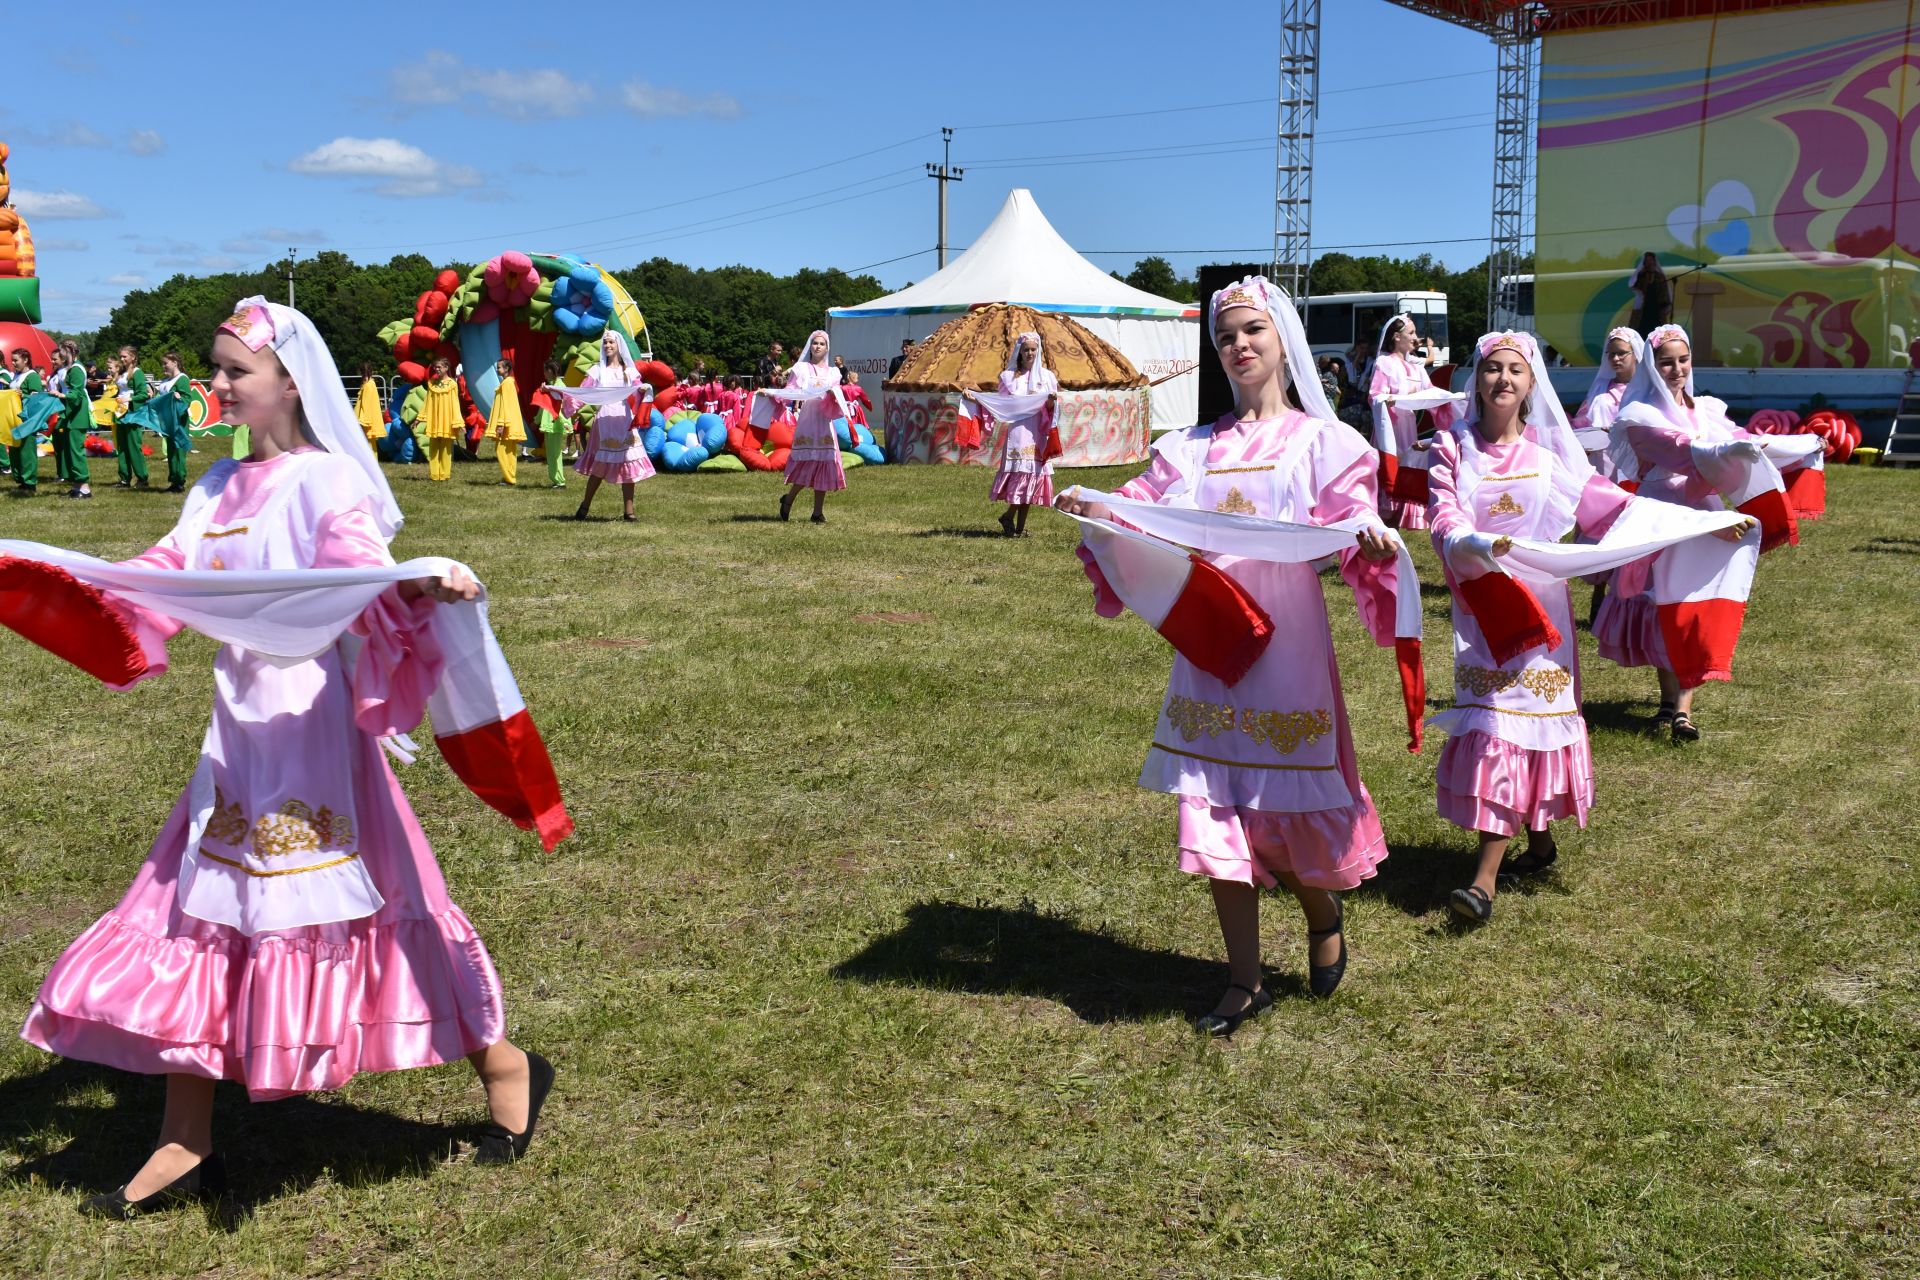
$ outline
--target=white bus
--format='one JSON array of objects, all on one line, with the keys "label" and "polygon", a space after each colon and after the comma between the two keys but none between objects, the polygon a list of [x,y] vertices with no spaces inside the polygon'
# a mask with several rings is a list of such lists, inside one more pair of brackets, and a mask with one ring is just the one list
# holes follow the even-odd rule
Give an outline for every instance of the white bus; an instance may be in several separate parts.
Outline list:
[{"label": "white bus", "polygon": [[1418,332],[1428,339],[1433,349],[1432,365],[1449,364],[1448,300],[1445,292],[1404,290],[1372,293],[1341,293],[1311,296],[1303,309],[1309,343],[1316,357],[1325,354],[1345,355],[1359,339],[1372,344],[1387,321],[1397,314],[1408,314]]},{"label": "white bus", "polygon": [[1534,275],[1528,273],[1501,277],[1499,289],[1495,299],[1489,327],[1490,331],[1507,330],[1535,332]]}]

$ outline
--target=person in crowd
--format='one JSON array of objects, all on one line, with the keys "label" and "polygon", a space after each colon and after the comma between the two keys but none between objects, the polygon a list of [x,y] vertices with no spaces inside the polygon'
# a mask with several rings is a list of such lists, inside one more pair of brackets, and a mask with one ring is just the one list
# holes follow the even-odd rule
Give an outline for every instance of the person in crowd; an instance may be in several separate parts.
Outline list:
[{"label": "person in crowd", "polygon": [[[492,1121],[481,1137],[476,1163],[508,1163],[525,1153],[555,1074],[547,1060],[510,1043],[501,979],[470,921],[448,897],[440,869],[379,742],[418,723],[427,697],[460,658],[435,639],[438,612],[478,598],[476,581],[457,563],[442,575],[393,581],[328,645],[318,624],[285,622],[315,632],[323,648],[296,662],[232,641],[217,652],[213,718],[193,774],[123,898],[63,952],[41,986],[20,1034],[49,1053],[167,1078],[164,1112],[154,1150],[123,1185],[82,1203],[86,1214],[123,1220],[219,1194],[225,1165],[213,1138],[215,1083],[236,1080],[258,1101],[344,1087],[356,1074],[469,1060],[484,1086]],[[126,566],[207,577],[219,569],[291,576],[313,568],[392,569],[389,545],[402,517],[354,418],[333,360],[305,315],[257,297],[245,299],[212,339],[213,389],[228,419],[250,425],[250,455],[216,462],[200,480],[172,532]],[[112,620],[127,636],[129,682],[165,672],[165,645],[205,594],[156,586],[137,604],[109,593],[91,610],[69,596],[56,598],[94,627]],[[46,563],[72,564],[66,552],[41,547]],[[560,811],[553,840],[571,828]]]},{"label": "person in crowd", "polygon": [[527,437],[511,360],[503,357],[496,364],[497,383],[489,416],[488,431],[495,441],[496,458],[501,476],[500,485],[516,487],[519,450]]},{"label": "person in crowd", "polygon": [[453,365],[447,357],[441,356],[432,362],[421,418],[426,439],[429,470],[428,479],[432,482],[450,481],[455,448],[462,436],[464,423],[459,400],[459,387],[453,375]]},{"label": "person in crowd", "polygon": [[139,364],[137,349],[131,345],[120,348],[116,378],[117,400],[114,436],[118,477],[117,488],[137,487],[144,489],[150,487],[149,470],[144,446],[142,429],[137,425],[129,426],[126,421],[128,415],[143,409],[153,396],[150,380]]},{"label": "person in crowd", "polygon": [[[1026,331],[1017,337],[997,382],[997,397],[1042,401],[1023,411],[996,410],[993,403],[984,404],[990,422],[1006,412],[1000,462],[990,490],[990,500],[1009,504],[997,519],[1005,536],[1023,537],[1030,505],[1048,506],[1053,502],[1053,470],[1049,450],[1058,403],[1058,376],[1044,365],[1040,334]],[[972,403],[981,404],[983,399],[970,387],[961,394]]]},{"label": "person in crowd", "polygon": [[[1287,563],[1209,553],[1204,560],[1223,574],[1271,621],[1271,640],[1232,684],[1178,653],[1140,785],[1175,795],[1180,868],[1208,878],[1228,957],[1230,984],[1214,1010],[1197,1023],[1202,1032],[1222,1037],[1274,1004],[1262,974],[1258,887],[1284,884],[1300,905],[1307,927],[1310,991],[1330,995],[1344,974],[1347,956],[1341,894],[1373,876],[1389,852],[1376,808],[1359,776],[1321,584],[1311,562]],[[1235,407],[1219,421],[1161,435],[1148,470],[1114,495],[1151,504],[1317,525],[1363,521],[1340,561],[1370,627],[1394,644],[1396,586],[1402,569],[1393,535],[1379,524],[1376,455],[1363,439],[1334,420],[1313,371],[1312,355],[1292,300],[1263,278],[1249,277],[1211,295],[1207,330],[1235,391]],[[1104,503],[1082,498],[1076,487],[1054,501],[1060,509],[1092,519],[1126,519]],[[1113,587],[1096,571],[1096,598]]]},{"label": "person in crowd", "polygon": [[897,374],[900,368],[911,353],[915,344],[911,338],[902,338],[898,354],[890,360],[887,375],[887,380],[892,380]]},{"label": "person in crowd", "polygon": [[1644,337],[1650,338],[1653,330],[1670,322],[1672,318],[1672,298],[1670,282],[1653,251],[1644,253],[1630,283],[1636,302],[1634,327]]},{"label": "person in crowd", "polygon": [[830,363],[830,341],[826,331],[814,331],[801,349],[802,356],[787,373],[785,386],[790,390],[822,393],[797,403],[793,445],[783,474],[789,488],[779,501],[779,519],[788,520],[794,500],[802,489],[814,490],[811,522],[825,524],[824,506],[826,493],[846,488],[845,472],[832,422],[847,413],[839,388],[839,371]]},{"label": "person in crowd", "polygon": [[[599,358],[580,384],[581,389],[628,390],[628,394],[606,402],[594,401],[598,409],[588,429],[589,442],[582,447],[575,470],[587,478],[587,487],[574,519],[586,521],[596,492],[603,483],[616,483],[621,487],[624,521],[635,522],[634,485],[656,474],[641,442],[641,422],[645,422],[653,392],[644,382],[623,336],[609,327],[602,338]],[[562,401],[565,408],[572,413],[587,402],[568,395]]]}]

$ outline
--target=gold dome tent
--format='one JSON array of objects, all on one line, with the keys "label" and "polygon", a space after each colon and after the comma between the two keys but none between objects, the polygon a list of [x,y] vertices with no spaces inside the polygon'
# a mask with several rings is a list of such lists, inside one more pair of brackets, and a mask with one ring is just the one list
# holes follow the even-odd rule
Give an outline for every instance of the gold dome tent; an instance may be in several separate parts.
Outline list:
[{"label": "gold dome tent", "polygon": [[953,462],[997,466],[996,448],[1005,435],[995,431],[981,448],[961,448],[954,439],[963,389],[994,390],[1017,336],[1028,331],[1041,335],[1043,364],[1060,380],[1060,400],[1055,422],[1066,451],[1057,466],[1116,465],[1144,460],[1148,452],[1150,409],[1148,381],[1117,348],[1067,316],[1005,303],[983,305],[941,326],[912,349],[898,371],[882,385],[887,451],[896,462]]}]

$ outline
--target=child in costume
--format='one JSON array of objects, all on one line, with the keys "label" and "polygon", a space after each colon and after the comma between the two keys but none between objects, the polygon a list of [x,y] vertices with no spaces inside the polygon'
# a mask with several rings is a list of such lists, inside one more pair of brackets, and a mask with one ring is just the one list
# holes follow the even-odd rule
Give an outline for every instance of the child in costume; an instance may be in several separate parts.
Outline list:
[{"label": "child in costume", "polygon": [[783,477],[789,486],[779,503],[779,519],[787,521],[795,498],[802,489],[814,490],[812,523],[825,523],[824,506],[826,493],[846,488],[845,472],[832,422],[849,414],[838,390],[840,374],[830,361],[830,340],[826,331],[813,331],[800,358],[787,373],[785,383],[786,390],[811,394],[798,402],[793,442]]},{"label": "child in costume", "polygon": [[[1682,327],[1668,323],[1655,328],[1647,339],[1647,356],[1629,382],[1612,429],[1615,457],[1632,470],[1639,495],[1704,511],[1737,509],[1761,524],[1733,580],[1723,583],[1716,596],[1688,601],[1692,609],[1663,608],[1656,589],[1663,571],[1672,569],[1676,553],[1670,550],[1617,569],[1608,595],[1594,617],[1592,630],[1601,655],[1623,666],[1654,666],[1659,679],[1660,703],[1652,727],[1668,730],[1673,742],[1695,742],[1702,735],[1690,716],[1694,695],[1705,682],[1731,679],[1731,662],[1742,625],[1753,572],[1761,553],[1798,540],[1798,528],[1769,449],[1819,445],[1810,437],[1759,438],[1732,424],[1722,400],[1694,395],[1690,339]],[[1690,661],[1675,649],[1694,650],[1706,656]]]},{"label": "child in costume", "polygon": [[[1433,389],[1426,365],[1412,355],[1417,335],[1412,319],[1404,314],[1393,317],[1382,328],[1368,386],[1375,421],[1374,444],[1383,459],[1393,458],[1393,466],[1384,466],[1395,490],[1406,497],[1383,493],[1380,507],[1383,518],[1399,528],[1413,530],[1426,528],[1424,470],[1429,461],[1419,440],[1417,410],[1401,406],[1399,401],[1408,395]],[[1437,430],[1452,421],[1452,406],[1438,405],[1429,411]]]},{"label": "child in costume", "polygon": [[[985,407],[992,418],[1008,413],[1001,460],[990,491],[990,500],[1009,504],[997,520],[1006,536],[1024,536],[1030,504],[1049,506],[1053,500],[1053,467],[1048,452],[1058,400],[1058,376],[1043,365],[1041,337],[1035,332],[1020,333],[998,380],[996,396],[986,401],[969,387],[962,396]],[[1017,408],[1009,406],[1013,398],[1025,402]]]},{"label": "child in costume", "polygon": [[6,366],[0,366],[0,442],[4,442],[7,447],[6,456],[0,458],[0,474],[13,475],[12,454],[13,430],[22,420],[23,395],[15,386],[15,374],[10,360]]},{"label": "child in costume", "polygon": [[526,435],[511,361],[503,358],[495,365],[499,381],[492,402],[488,429],[496,443],[496,456],[501,474],[501,484],[510,487],[516,486],[518,454]]},{"label": "child in costume", "polygon": [[427,445],[430,481],[444,482],[450,480],[454,447],[463,430],[463,420],[459,404],[458,384],[451,375],[452,366],[444,356],[433,361],[430,380],[426,385],[425,403],[421,414]]},{"label": "child in costume", "polygon": [[69,340],[60,347],[63,364],[48,386],[62,401],[59,423],[52,431],[57,477],[70,485],[68,498],[91,499],[90,472],[84,449],[87,434],[94,428],[93,407],[88,395],[86,371],[80,360],[77,344]]},{"label": "child in costume", "polygon": [[569,414],[590,403],[598,410],[588,429],[589,441],[583,446],[575,470],[587,478],[587,487],[574,519],[586,520],[596,492],[603,482],[620,484],[623,500],[623,520],[634,521],[634,484],[656,474],[642,444],[634,401],[638,399],[642,416],[653,390],[643,382],[624,337],[610,327],[602,338],[599,358],[577,388],[556,387]]},{"label": "child in costume", "polygon": [[147,373],[139,366],[137,349],[125,345],[119,354],[118,392],[114,434],[119,487],[150,487],[148,463],[145,454],[142,427],[137,423],[129,425],[128,417],[146,407],[153,395]]},{"label": "child in costume", "polygon": [[44,381],[39,371],[32,366],[30,353],[24,348],[14,348],[10,354],[9,362],[12,376],[11,389],[16,401],[15,421],[0,432],[0,444],[6,445],[12,475],[21,497],[37,496],[39,465],[37,432],[28,428],[26,402],[28,397],[44,395]]},{"label": "child in costume", "polygon": [[362,363],[360,371],[360,381],[355,403],[355,418],[364,433],[370,447],[377,453],[388,432],[372,362]]},{"label": "child in costume", "polygon": [[[86,1200],[83,1212],[123,1219],[219,1190],[225,1174],[211,1133],[215,1081],[241,1081],[255,1101],[341,1087],[356,1074],[469,1060],[485,1086],[492,1122],[480,1139],[478,1163],[504,1163],[524,1154],[555,1072],[545,1060],[508,1042],[500,978],[470,921],[448,897],[440,870],[381,748],[417,725],[429,697],[443,755],[467,784],[551,846],[571,830],[543,747],[494,762],[489,744],[538,741],[464,567],[443,559],[394,564],[388,545],[403,519],[347,401],[331,355],[303,314],[253,296],[220,326],[212,346],[213,386],[228,419],[250,425],[251,456],[217,461],[196,485],[175,528],[146,554],[117,565],[33,543],[0,543],[0,577],[41,570],[39,596],[65,623],[35,637],[118,688],[165,671],[165,641],[186,623],[224,642],[215,661],[214,709],[197,767],[123,899],[67,948],[42,984],[21,1035],[57,1054],[167,1077],[165,1114],[155,1151],[122,1188]],[[498,799],[529,773],[539,781],[510,805]],[[75,639],[117,625],[111,644]],[[320,591],[311,571],[330,570]]]},{"label": "child in costume", "polygon": [[535,417],[535,427],[541,437],[550,489],[566,488],[564,477],[564,455],[566,441],[572,425],[560,411],[559,405],[550,387],[561,383],[564,368],[558,358],[549,358],[545,366],[543,383],[530,398]]},{"label": "child in costume", "polygon": [[[1215,553],[1170,557],[1178,572],[1212,579],[1204,594],[1216,600],[1231,592],[1241,612],[1258,614],[1265,637],[1251,664],[1197,666],[1193,641],[1220,632],[1218,610],[1184,633],[1139,785],[1175,795],[1181,870],[1208,877],[1230,965],[1230,986],[1198,1029],[1221,1037],[1274,1004],[1261,969],[1257,887],[1284,884],[1297,900],[1307,922],[1310,990],[1323,997],[1338,986],[1347,960],[1340,893],[1373,876],[1388,852],[1377,811],[1358,773],[1321,586],[1311,561],[1321,550],[1289,562]],[[1325,527],[1311,532],[1340,551],[1341,568],[1376,639],[1396,646],[1408,612],[1417,647],[1417,585],[1399,542],[1379,521],[1376,453],[1326,404],[1297,311],[1284,292],[1257,276],[1216,291],[1209,302],[1208,332],[1235,387],[1235,409],[1217,421],[1160,436],[1148,470],[1115,492],[1125,505],[1088,500],[1076,486],[1054,505],[1078,517],[1133,525],[1152,535],[1149,514],[1208,530],[1232,523],[1213,513]],[[1121,561],[1106,562],[1090,537],[1083,547],[1102,614],[1117,613],[1128,591],[1146,579]],[[1183,589],[1169,619],[1195,594]],[[1171,622],[1155,624],[1174,640]]]},{"label": "child in costume", "polygon": [[[1527,333],[1495,332],[1476,343],[1473,387],[1464,420],[1435,435],[1431,447],[1429,524],[1453,594],[1455,705],[1428,722],[1450,735],[1437,764],[1437,803],[1441,817],[1480,837],[1475,879],[1449,897],[1453,911],[1473,922],[1489,920],[1500,875],[1542,873],[1558,859],[1550,822],[1570,818],[1584,827],[1593,799],[1593,768],[1581,703],[1577,640],[1566,581],[1515,581],[1501,569],[1519,538],[1556,546],[1577,527],[1588,541],[1599,542],[1637,499],[1595,471],[1555,395],[1537,338]],[[1510,842],[1524,827],[1529,838],[1525,854],[1503,863]],[[1739,542],[1741,520],[1719,535]]]},{"label": "child in costume", "polygon": [[167,449],[168,493],[185,492],[188,455],[191,451],[188,429],[191,407],[191,383],[181,372],[181,358],[178,352],[169,351],[162,358],[164,377],[159,383],[147,384],[148,395],[144,402],[132,409],[122,423],[136,441],[142,431],[151,431],[161,438]]}]

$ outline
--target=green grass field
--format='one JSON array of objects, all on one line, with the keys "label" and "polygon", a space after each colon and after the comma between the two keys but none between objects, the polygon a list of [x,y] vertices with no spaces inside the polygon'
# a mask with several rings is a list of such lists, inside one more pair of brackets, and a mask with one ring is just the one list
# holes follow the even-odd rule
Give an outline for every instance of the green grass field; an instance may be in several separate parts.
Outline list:
[{"label": "green grass field", "polygon": [[[1582,655],[1600,796],[1590,828],[1562,831],[1559,874],[1469,934],[1452,929],[1444,895],[1468,878],[1473,841],[1434,814],[1433,760],[1405,752],[1391,654],[1365,642],[1344,587],[1329,591],[1358,751],[1394,850],[1379,877],[1348,897],[1349,974],[1331,1002],[1306,999],[1304,926],[1290,899],[1266,899],[1263,924],[1279,1007],[1226,1044],[1199,1041],[1186,1019],[1212,1006],[1226,979],[1206,886],[1173,865],[1170,801],[1132,785],[1164,688],[1169,652],[1138,619],[1098,620],[1064,520],[1038,512],[1024,542],[995,537],[981,469],[861,468],[819,526],[774,523],[775,476],[667,476],[640,486],[640,523],[620,524],[616,491],[584,527],[567,520],[581,489],[494,488],[491,465],[464,465],[444,487],[395,469],[407,523],[395,553],[458,556],[489,584],[495,625],[550,747],[580,833],[550,856],[466,794],[431,750],[401,776],[453,887],[503,972],[514,1040],[547,1053],[562,1072],[529,1159],[506,1171],[472,1166],[466,1147],[485,1107],[465,1065],[357,1079],[343,1092],[257,1106],[223,1085],[217,1125],[238,1195],[225,1209],[102,1225],[74,1207],[137,1168],[158,1125],[161,1085],[0,1041],[0,1273],[24,1276],[1491,1276],[1910,1277],[1920,1272],[1920,901],[1913,733],[1920,710],[1920,473],[1842,468],[1830,473],[1831,516],[1763,563],[1733,685],[1708,688],[1695,707],[1706,741],[1688,750],[1645,736],[1653,678]],[[212,643],[181,636],[167,678],[118,694],[1,634],[0,1015],[16,1026],[52,959],[123,891],[190,770],[208,713]],[[0,533],[124,557],[167,530],[179,500],[110,489],[91,502],[0,502]],[[1446,595],[1428,588],[1428,676],[1447,692]]]}]

